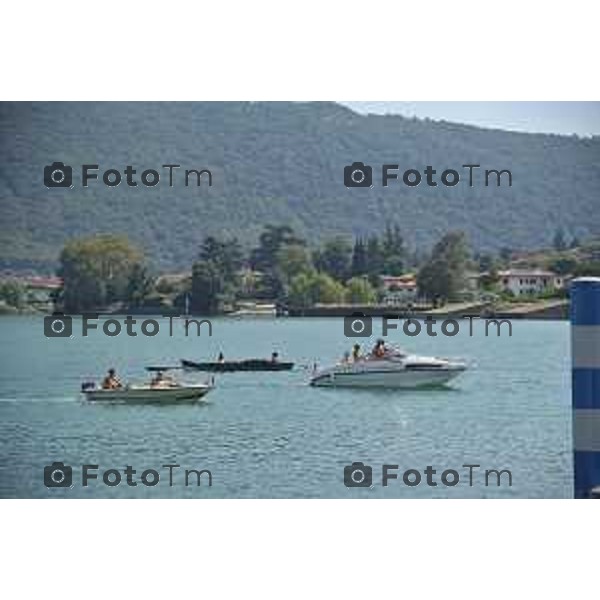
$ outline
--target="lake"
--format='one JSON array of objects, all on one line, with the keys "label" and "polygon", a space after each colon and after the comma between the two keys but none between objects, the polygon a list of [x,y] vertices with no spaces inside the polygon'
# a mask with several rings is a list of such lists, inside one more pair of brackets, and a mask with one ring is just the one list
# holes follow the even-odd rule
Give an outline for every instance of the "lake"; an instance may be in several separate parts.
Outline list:
[{"label": "lake", "polygon": [[[464,320],[459,335],[430,337],[424,329],[418,337],[407,338],[399,328],[385,339],[420,354],[459,357],[469,360],[470,368],[445,389],[415,391],[319,389],[307,385],[314,362],[324,365],[337,361],[355,340],[344,337],[343,318],[212,318],[212,337],[204,325],[198,338],[193,327],[186,338],[182,322],[175,321],[172,337],[164,318],[158,336],[104,336],[100,328],[81,338],[81,319],[73,319],[73,338],[45,338],[43,316],[0,316],[0,497],[125,498],[459,498],[474,497],[563,498],[572,496],[571,425],[569,323],[514,320],[510,338],[506,328],[498,339],[494,326],[486,338],[483,323],[475,323],[472,337]],[[283,360],[295,360],[298,368],[290,372],[217,374],[215,387],[204,404],[184,406],[104,405],[85,403],[78,391],[83,380],[100,380],[111,365],[126,382],[147,378],[144,365],[178,364],[179,359],[213,360],[221,350],[227,358],[268,357],[275,349]],[[349,488],[344,485],[344,467],[358,461],[372,467],[372,486]],[[44,468],[55,461],[72,466],[72,487],[45,487]],[[119,485],[105,485],[102,474],[111,469],[122,472]],[[82,487],[82,467],[97,464],[96,478]],[[144,470],[158,471],[160,479],[155,485],[145,485],[140,478]],[[403,473],[409,470],[423,473],[419,485],[404,484]],[[454,485],[445,485],[440,478],[443,471],[456,471],[461,479]],[[508,475],[490,476],[486,486],[484,470],[511,470],[512,486],[507,485]],[[185,381],[205,381],[207,373],[184,373]],[[382,485],[383,464],[398,477]],[[424,473],[428,465],[437,470],[431,486]],[[190,473],[185,486],[184,470],[209,470],[211,475]],[[379,320],[374,319],[374,334],[381,330]],[[125,476],[128,464],[137,473]],[[107,481],[115,483],[117,475],[112,472]],[[453,482],[455,476],[449,472],[445,481]],[[375,341],[359,339],[366,347]],[[155,482],[149,471],[146,482]],[[407,479],[416,482],[414,472]]]}]

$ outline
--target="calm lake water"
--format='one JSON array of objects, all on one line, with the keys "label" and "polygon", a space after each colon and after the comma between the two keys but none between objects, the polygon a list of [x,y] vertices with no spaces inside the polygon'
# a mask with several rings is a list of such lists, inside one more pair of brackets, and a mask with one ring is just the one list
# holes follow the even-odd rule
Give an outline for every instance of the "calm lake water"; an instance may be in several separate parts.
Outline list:
[{"label": "calm lake water", "polygon": [[[513,337],[485,337],[483,323],[476,324],[472,338],[464,321],[457,337],[422,335],[408,339],[400,329],[387,338],[417,353],[466,358],[472,366],[445,390],[391,391],[320,389],[307,386],[312,363],[326,364],[338,360],[353,341],[344,337],[342,319],[213,319],[213,336],[204,328],[200,337],[186,337],[181,323],[176,321],[172,338],[168,334],[168,321],[161,319],[161,331],[157,337],[106,337],[97,331],[82,339],[80,321],[74,320],[72,339],[45,338],[42,317],[0,317],[0,497],[180,497],[217,498],[278,497],[361,498],[568,497],[572,496],[569,325],[565,322],[513,322]],[[216,376],[216,388],[203,406],[132,406],[85,404],[78,393],[82,380],[100,379],[111,365],[125,381],[145,379],[144,364],[176,364],[180,358],[212,359],[222,350],[227,358],[268,357],[273,349],[300,366],[289,373],[242,373]],[[73,467],[73,487],[48,489],[44,484],[44,467],[57,460]],[[373,467],[373,487],[349,489],[344,484],[344,467],[357,460]],[[137,487],[127,485],[125,473],[119,486],[109,487],[102,482],[102,473],[111,468],[123,470],[129,464],[136,470]],[[436,470],[437,487],[428,486],[425,475],[417,487],[402,484],[402,473],[410,468],[422,471],[430,465]],[[81,464],[98,464],[99,479],[82,488]],[[511,469],[512,488],[505,475],[499,488],[493,475],[485,487],[484,469]],[[398,465],[399,478],[383,488],[381,478],[383,463]],[[193,473],[186,488],[183,469],[211,470],[212,487],[204,474],[199,488]],[[145,469],[157,469],[161,481],[154,487],[141,484],[140,475]],[[444,469],[458,470],[460,482],[453,487],[443,485],[439,477]],[[474,472],[472,487],[464,464],[481,464]],[[206,374],[185,374],[188,381],[206,381]],[[172,487],[164,464],[175,464]],[[374,320],[374,333],[380,330],[379,320]]]}]

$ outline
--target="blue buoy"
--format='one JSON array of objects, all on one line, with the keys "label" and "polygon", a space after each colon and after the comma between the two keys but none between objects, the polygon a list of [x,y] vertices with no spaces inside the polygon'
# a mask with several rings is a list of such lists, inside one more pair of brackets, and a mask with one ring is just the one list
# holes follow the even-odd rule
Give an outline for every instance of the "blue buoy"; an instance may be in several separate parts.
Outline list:
[{"label": "blue buoy", "polygon": [[574,458],[574,498],[600,498],[600,277],[584,277],[573,280],[571,289],[572,380],[573,436]]}]

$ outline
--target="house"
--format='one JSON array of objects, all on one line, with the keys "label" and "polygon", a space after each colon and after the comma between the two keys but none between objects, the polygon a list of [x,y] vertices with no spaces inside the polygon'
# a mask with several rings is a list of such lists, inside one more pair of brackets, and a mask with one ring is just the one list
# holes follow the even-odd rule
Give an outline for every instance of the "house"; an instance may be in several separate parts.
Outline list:
[{"label": "house", "polygon": [[29,302],[35,305],[41,305],[50,304],[52,301],[52,294],[60,289],[63,283],[62,278],[53,276],[30,276],[24,278],[21,280],[27,289]]},{"label": "house", "polygon": [[553,292],[564,288],[567,277],[548,271],[536,269],[524,270],[512,269],[514,270],[498,271],[499,280],[498,285],[503,292],[510,292],[515,296],[540,294],[544,293]]},{"label": "house", "polygon": [[417,301],[418,292],[417,283],[414,275],[410,274],[399,276],[394,276],[384,275],[380,277],[384,291],[383,298],[383,303],[390,306],[407,305],[405,304]]}]

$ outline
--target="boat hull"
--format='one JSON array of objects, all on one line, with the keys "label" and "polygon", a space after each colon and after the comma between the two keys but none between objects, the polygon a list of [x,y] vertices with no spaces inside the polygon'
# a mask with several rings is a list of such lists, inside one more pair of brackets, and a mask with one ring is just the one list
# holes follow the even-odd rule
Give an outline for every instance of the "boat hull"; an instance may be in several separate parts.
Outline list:
[{"label": "boat hull", "polygon": [[159,404],[164,403],[174,403],[178,404],[189,403],[194,403],[202,400],[213,388],[207,385],[200,385],[196,386],[185,386],[169,388],[162,388],[134,387],[111,390],[96,389],[82,391],[88,401],[95,402],[132,403],[155,403]]},{"label": "boat hull", "polygon": [[340,387],[412,389],[443,386],[465,370],[461,366],[453,368],[428,370],[424,369],[414,370],[375,370],[363,371],[336,369],[327,370],[316,374],[309,383],[316,387]]},{"label": "boat hull", "polygon": [[253,359],[238,361],[230,361],[221,363],[217,362],[207,362],[203,363],[181,359],[181,363],[184,368],[203,371],[221,373],[228,372],[249,371],[253,372],[260,371],[283,371],[290,370],[294,367],[294,362],[275,362],[267,360]]}]

